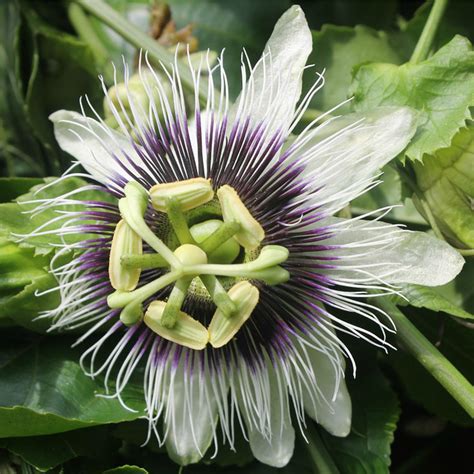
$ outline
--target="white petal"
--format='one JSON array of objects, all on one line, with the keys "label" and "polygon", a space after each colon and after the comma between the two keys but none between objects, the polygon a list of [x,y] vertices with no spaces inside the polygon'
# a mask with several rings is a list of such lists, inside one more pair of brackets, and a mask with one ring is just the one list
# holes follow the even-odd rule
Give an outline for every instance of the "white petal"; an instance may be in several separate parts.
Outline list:
[{"label": "white petal", "polygon": [[447,243],[425,233],[406,231],[394,226],[380,221],[350,220],[331,218],[325,222],[333,224],[336,234],[325,242],[330,245],[342,245],[340,249],[330,251],[341,258],[334,263],[338,268],[329,271],[331,277],[345,281],[378,283],[382,282],[391,283],[410,283],[431,286],[442,285],[452,280],[461,270],[464,263],[463,257]]},{"label": "white petal", "polygon": [[[88,173],[102,184],[108,185],[112,183],[113,178],[121,176],[129,180],[134,179],[133,169],[127,161],[132,160],[138,166],[143,166],[143,162],[132,146],[130,138],[108,127],[93,119],[73,111],[59,110],[48,117],[54,124],[54,131],[56,139],[62,149],[77,159]],[[117,159],[124,164],[125,170],[120,166]]]},{"label": "white petal", "polygon": [[270,375],[270,421],[269,432],[266,436],[256,429],[249,429],[249,440],[251,450],[256,459],[263,463],[274,467],[281,468],[288,464],[294,452],[295,432],[291,422],[288,406],[288,397],[286,387],[282,387],[282,390],[280,394],[275,376]]},{"label": "white petal", "polygon": [[309,179],[313,178],[320,190],[314,195],[314,200],[320,204],[325,203],[327,208],[334,211],[343,207],[367,188],[373,181],[374,177],[383,166],[404,150],[416,131],[416,113],[407,107],[383,107],[361,114],[349,114],[324,123],[315,130],[300,135],[292,145],[296,147],[294,155],[301,158],[306,164],[306,175]]},{"label": "white petal", "polygon": [[199,462],[206,452],[213,439],[217,418],[217,403],[210,387],[211,381],[208,375],[203,375],[197,362],[192,370],[193,376],[189,375],[188,371],[183,369],[182,362],[177,370],[166,402],[167,406],[164,424],[165,433],[167,433],[166,446],[169,456],[180,465],[186,465]]},{"label": "white petal", "polygon": [[[310,394],[308,387],[304,385],[303,392],[303,401],[305,410],[309,416],[325,428],[330,434],[340,437],[344,437],[350,434],[352,414],[352,408],[351,399],[344,378],[338,378],[333,363],[327,354],[311,348],[306,348],[306,352],[310,363],[314,371],[315,379],[319,391]],[[343,369],[345,368],[344,358],[339,350],[339,361]]]},{"label": "white petal", "polygon": [[231,122],[240,117],[244,119],[251,117],[253,125],[264,121],[269,124],[268,132],[272,133],[281,130],[285,135],[292,121],[296,104],[301,94],[303,70],[312,48],[312,37],[302,9],[295,4],[285,12],[275,25],[273,32],[267,43],[262,57],[253,70],[248,80],[230,112]]}]

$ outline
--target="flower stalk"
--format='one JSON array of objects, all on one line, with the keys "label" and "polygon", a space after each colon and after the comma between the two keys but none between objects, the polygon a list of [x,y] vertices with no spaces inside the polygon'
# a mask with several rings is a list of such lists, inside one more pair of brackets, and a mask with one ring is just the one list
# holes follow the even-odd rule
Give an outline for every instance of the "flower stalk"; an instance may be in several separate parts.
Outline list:
[{"label": "flower stalk", "polygon": [[464,409],[470,416],[474,418],[474,387],[414,325],[409,320],[396,306],[395,304],[386,298],[376,298],[376,304],[390,316],[396,325],[397,331],[397,336],[406,348],[431,374],[451,395]]},{"label": "flower stalk", "polygon": [[429,53],[438,28],[448,3],[448,0],[435,0],[429,16],[414,50],[410,59],[410,63],[418,63],[427,58]]}]

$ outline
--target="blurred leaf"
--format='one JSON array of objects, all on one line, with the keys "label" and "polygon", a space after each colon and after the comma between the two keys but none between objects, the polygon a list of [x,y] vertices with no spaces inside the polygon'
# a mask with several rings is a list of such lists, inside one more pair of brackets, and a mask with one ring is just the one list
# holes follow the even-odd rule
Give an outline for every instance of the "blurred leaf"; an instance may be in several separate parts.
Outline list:
[{"label": "blurred leaf", "polygon": [[[431,413],[458,424],[473,426],[474,422],[441,385],[418,363],[414,363],[411,357],[402,350],[392,351],[389,355],[389,360],[399,376],[407,395]],[[472,383],[474,383],[474,331],[451,319],[441,316],[435,317],[427,311],[411,311],[407,308],[405,312],[409,313],[412,321],[423,333],[429,340],[438,345],[439,349],[454,366]]]},{"label": "blurred leaf", "polygon": [[[306,71],[304,77],[304,90],[308,90],[315,80],[315,73],[326,70],[324,77],[326,81],[324,86],[312,99],[310,107],[325,111],[330,109],[350,97],[349,89],[352,79],[353,68],[358,65],[369,62],[379,62],[400,64],[401,60],[400,56],[390,43],[387,34],[361,25],[350,27],[330,25],[324,25],[321,30],[313,33],[313,50],[307,63],[315,65]],[[336,110],[337,114],[350,111],[350,103]]]},{"label": "blurred leaf", "polygon": [[277,20],[290,5],[289,0],[275,0],[271,2],[261,2],[250,0],[242,0],[237,2],[233,0],[202,0],[198,2],[191,0],[169,0],[173,17],[179,28],[191,22],[194,26],[194,34],[199,40],[199,49],[203,50],[208,48],[219,53],[225,47],[224,63],[230,86],[231,93],[235,98],[241,90],[241,75],[240,70],[242,47],[248,54],[251,62],[255,62],[260,56]]},{"label": "blurred leaf", "polygon": [[325,24],[329,23],[339,25],[355,26],[360,24],[364,24],[374,28],[381,29],[389,28],[394,22],[397,10],[397,1],[393,0],[386,0],[382,2],[378,0],[304,0],[299,3],[305,12],[309,24],[312,29],[318,29]]},{"label": "blurred leaf", "polygon": [[469,127],[461,130],[454,138],[451,146],[437,151],[434,155],[424,156],[423,163],[417,162],[413,163],[418,185],[432,210],[438,224],[445,235],[456,242],[474,249],[474,214],[473,210],[474,200],[474,127]]},{"label": "blurred leaf", "polygon": [[19,456],[26,462],[42,472],[48,471],[74,458],[85,456],[91,458],[102,456],[107,450],[114,451],[119,448],[118,443],[114,443],[112,439],[108,436],[108,430],[103,427],[83,429],[60,434],[41,436],[0,439],[0,446]]},{"label": "blurred leaf", "polygon": [[470,115],[469,108],[474,102],[474,53],[468,40],[457,35],[453,40],[430,58],[418,64],[406,64],[399,66],[388,64],[374,64],[362,65],[357,69],[352,86],[354,97],[354,106],[357,111],[367,110],[382,105],[407,105],[419,111],[419,128],[405,152],[407,157],[412,160],[422,160],[424,153],[434,153],[440,148],[450,146],[454,136],[465,124]]},{"label": "blurred leaf", "polygon": [[[53,134],[53,127],[47,116],[58,109],[79,110],[79,97],[87,95],[93,106],[100,110],[102,102],[102,91],[97,76],[93,55],[89,47],[73,36],[54,29],[42,20],[33,9],[23,8],[35,47],[33,55],[33,65],[27,88],[25,101],[27,109],[34,131],[38,138],[46,147],[48,154],[60,153]],[[68,84],[74,87],[64,87]]]},{"label": "blurred leaf", "polygon": [[103,471],[103,474],[148,474],[148,472],[150,472],[143,468],[136,466],[125,465],[123,466]]},{"label": "blurred leaf", "polygon": [[[29,45],[27,39],[23,36],[20,40],[20,33],[22,24],[20,7],[18,0],[5,0],[0,3],[0,90],[9,92],[0,95],[0,165],[3,169],[3,173],[8,175],[25,174],[43,174],[45,170],[43,151],[35,139],[28,118],[25,107],[23,90],[24,86],[21,76],[22,68],[25,62],[24,57],[28,56]],[[22,55],[19,48],[20,43],[22,47]]]},{"label": "blurred leaf", "polygon": [[[137,419],[142,413],[125,410],[116,399],[108,399],[95,396],[105,391],[100,380],[93,380],[85,375],[77,362],[79,358],[77,351],[70,350],[71,339],[65,337],[34,340],[27,342],[8,337],[4,334],[3,342],[0,351],[0,437],[28,436],[58,433],[84,427]],[[129,384],[126,400],[130,406],[139,410],[143,409],[141,390],[136,390]]]},{"label": "blurred leaf", "polygon": [[43,180],[40,178],[0,178],[0,203],[8,202],[13,200],[20,195],[26,193],[34,186],[43,183]]},{"label": "blurred leaf", "polygon": [[389,473],[391,444],[394,438],[394,433],[400,412],[398,400],[394,392],[385,378],[372,361],[372,370],[361,370],[356,378],[349,386],[353,407],[353,418],[351,434],[345,438],[334,437],[324,432],[322,435],[328,450],[342,474],[361,474],[374,473],[378,474]]}]

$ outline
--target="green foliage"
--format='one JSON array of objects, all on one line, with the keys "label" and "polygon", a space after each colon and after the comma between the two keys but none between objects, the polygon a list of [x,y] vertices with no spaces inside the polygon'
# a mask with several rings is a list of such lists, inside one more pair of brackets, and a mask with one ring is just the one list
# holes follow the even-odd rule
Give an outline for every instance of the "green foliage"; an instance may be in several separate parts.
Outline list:
[{"label": "green foliage", "polygon": [[119,422],[138,418],[143,407],[140,395],[133,393],[132,387],[126,400],[136,412],[125,410],[116,399],[97,397],[97,393],[105,393],[100,380],[93,380],[85,375],[78,362],[78,352],[70,349],[73,340],[65,337],[55,338],[23,340],[4,333],[3,342],[0,352],[0,438],[53,434],[89,426]]},{"label": "green foliage", "polygon": [[328,450],[341,473],[362,474],[372,473],[376,474],[389,473],[391,444],[394,438],[394,434],[400,413],[399,401],[383,374],[373,365],[371,370],[361,369],[356,379],[349,385],[353,406],[353,423],[351,433],[347,438],[337,438],[324,434],[323,438]]},{"label": "green foliage", "polygon": [[442,232],[458,246],[474,247],[474,215],[472,207],[472,200],[474,196],[474,127],[469,127],[460,130],[449,147],[438,150],[433,155],[425,156],[423,163],[415,162],[414,169],[418,185],[431,209]]},{"label": "green foliage", "polygon": [[[315,73],[325,71],[324,77],[326,81],[324,88],[315,95],[311,102],[311,107],[324,111],[331,109],[350,97],[349,89],[352,79],[352,72],[354,67],[362,63],[373,62],[380,62],[396,64],[400,64],[401,58],[396,49],[391,45],[387,34],[361,25],[352,28],[344,26],[324,25],[321,30],[313,33],[313,50],[308,62],[315,65],[305,72],[305,85],[308,89],[315,80]],[[337,114],[349,112],[351,103],[337,109]]]},{"label": "green foliage", "polygon": [[351,90],[354,97],[354,106],[357,111],[363,111],[382,105],[408,105],[419,112],[419,125],[416,135],[405,151],[405,155],[411,160],[422,160],[424,154],[433,154],[440,148],[449,147],[454,136],[466,123],[470,116],[469,108],[474,102],[474,53],[469,40],[457,35],[445,46],[428,59],[418,64],[407,63],[400,66],[379,63],[363,65],[357,68]]}]

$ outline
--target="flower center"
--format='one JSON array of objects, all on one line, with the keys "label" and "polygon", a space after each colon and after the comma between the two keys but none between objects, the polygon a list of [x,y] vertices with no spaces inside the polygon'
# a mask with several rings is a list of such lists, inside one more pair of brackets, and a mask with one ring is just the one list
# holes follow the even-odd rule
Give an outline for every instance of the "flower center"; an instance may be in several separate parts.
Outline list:
[{"label": "flower center", "polygon": [[[110,308],[121,308],[120,319],[126,325],[134,325],[143,319],[146,325],[161,337],[196,350],[204,349],[209,342],[214,347],[222,347],[234,337],[256,307],[259,297],[259,290],[252,282],[258,280],[269,285],[275,285],[289,280],[289,273],[279,265],[287,260],[289,253],[286,248],[275,245],[261,246],[265,235],[264,230],[243,203],[235,190],[226,184],[217,190],[218,206],[222,219],[209,219],[203,209],[215,197],[210,181],[203,178],[195,178],[184,181],[155,185],[148,192],[136,182],[129,182],[125,187],[125,197],[118,201],[122,219],[117,226],[112,240],[109,263],[109,274],[111,285],[116,291],[108,297],[107,301]],[[207,328],[191,316],[181,310],[185,299],[198,285],[204,289],[216,307],[212,320]],[[147,224],[145,217],[150,202],[154,209],[165,213],[176,238],[170,239],[165,243]],[[137,288],[142,270],[152,268],[162,269],[160,277]],[[171,284],[174,284],[166,301],[153,300],[144,311],[143,303]],[[143,253],[143,240],[153,251]],[[223,286],[222,276],[235,284]],[[198,221],[189,226],[191,216],[198,216]]]}]

